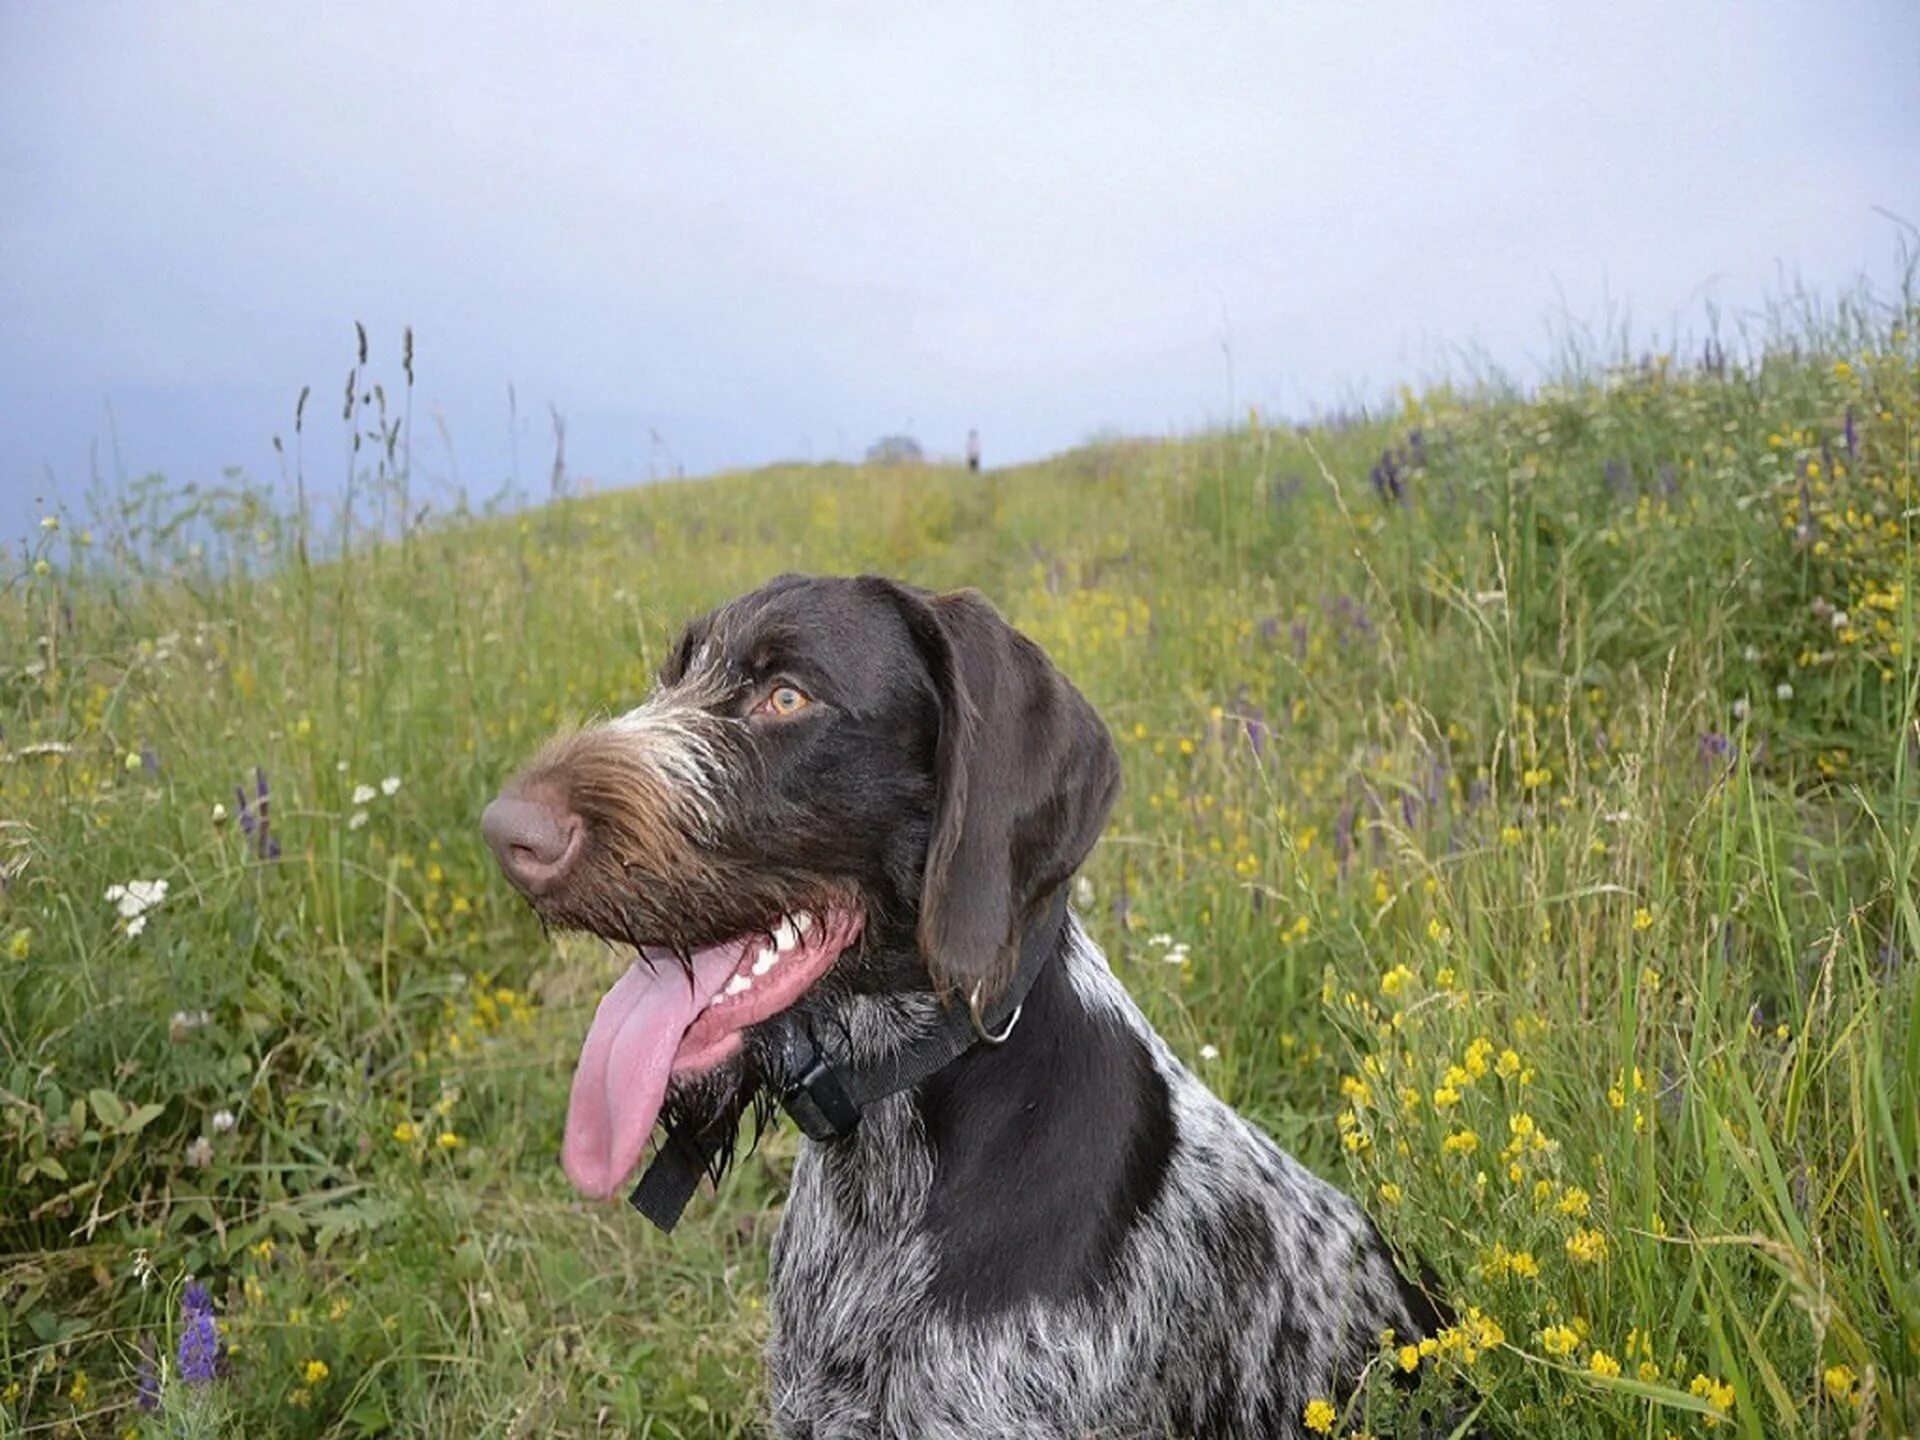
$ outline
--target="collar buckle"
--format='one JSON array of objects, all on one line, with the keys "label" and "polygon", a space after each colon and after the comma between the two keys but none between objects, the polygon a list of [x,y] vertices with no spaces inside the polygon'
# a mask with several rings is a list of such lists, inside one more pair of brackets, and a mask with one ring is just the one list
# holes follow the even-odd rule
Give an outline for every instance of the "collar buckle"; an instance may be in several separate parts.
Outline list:
[{"label": "collar buckle", "polygon": [[779,1096],[782,1105],[806,1136],[817,1141],[829,1141],[849,1135],[858,1126],[861,1111],[848,1093],[841,1079],[809,1037],[801,1035],[808,1049],[798,1068],[800,1073]]}]

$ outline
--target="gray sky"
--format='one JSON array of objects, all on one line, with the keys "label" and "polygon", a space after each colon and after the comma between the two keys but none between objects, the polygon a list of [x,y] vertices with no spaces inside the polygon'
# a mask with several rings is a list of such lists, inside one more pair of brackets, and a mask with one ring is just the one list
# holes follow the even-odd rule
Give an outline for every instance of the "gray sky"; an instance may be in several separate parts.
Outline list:
[{"label": "gray sky", "polygon": [[[950,455],[977,424],[991,464],[1063,448],[1102,430],[1188,429],[1249,405],[1295,416],[1486,356],[1523,374],[1549,353],[1549,321],[1629,316],[1639,331],[1697,327],[1708,300],[1738,314],[1794,276],[1829,294],[1860,276],[1890,278],[1900,231],[1877,207],[1920,221],[1920,9],[1905,3],[1291,4],[541,6],[93,4],[0,0],[0,539],[16,537],[46,496],[77,502],[93,464],[110,477],[109,403],[123,471],[208,480],[230,463],[266,477],[301,384],[313,383],[308,467],[323,484],[341,473],[338,406],[356,318],[370,327],[378,372],[397,381],[400,327],[416,328],[420,469],[483,494],[513,469],[506,387],[519,396],[518,473],[537,492],[550,462],[549,402],[567,415],[570,468],[612,485],[653,471],[852,455],[881,433],[906,429]],[[426,417],[437,408],[455,441],[450,461]]]}]

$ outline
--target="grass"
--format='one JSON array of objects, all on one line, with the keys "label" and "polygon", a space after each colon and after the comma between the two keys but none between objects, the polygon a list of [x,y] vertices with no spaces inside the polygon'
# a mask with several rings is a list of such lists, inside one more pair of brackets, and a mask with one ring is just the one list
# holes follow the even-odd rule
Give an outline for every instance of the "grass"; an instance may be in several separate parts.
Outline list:
[{"label": "grass", "polygon": [[[775,1136],[664,1239],[625,1210],[577,1202],[555,1163],[569,1067],[611,963],[593,944],[548,944],[491,868],[475,820],[500,780],[559,722],[632,704],[682,618],[785,569],[882,572],[987,590],[1094,698],[1122,743],[1128,786],[1080,897],[1093,930],[1156,1024],[1213,1085],[1430,1261],[1466,1318],[1427,1353],[1385,1347],[1374,1379],[1411,1365],[1468,1395],[1494,1433],[1531,1436],[1912,1435],[1920,1425],[1920,968],[1915,491],[1920,319],[1910,304],[1842,309],[1814,334],[1735,363],[1649,359],[1526,396],[1431,391],[1386,417],[1301,431],[1262,422],[1182,443],[1104,445],[978,479],[942,469],[786,468],[569,500],[521,516],[455,519],[379,543],[310,545],[305,518],[246,494],[197,499],[189,525],[150,491],[90,537],[68,517],[0,576],[0,1435],[755,1434],[765,1253],[795,1149]],[[228,1360],[206,1384],[180,1375],[186,1277],[211,1291]],[[1334,1429],[1393,1433],[1392,1386],[1370,1382]],[[158,1414],[136,1407],[143,1365],[164,1393]]]}]

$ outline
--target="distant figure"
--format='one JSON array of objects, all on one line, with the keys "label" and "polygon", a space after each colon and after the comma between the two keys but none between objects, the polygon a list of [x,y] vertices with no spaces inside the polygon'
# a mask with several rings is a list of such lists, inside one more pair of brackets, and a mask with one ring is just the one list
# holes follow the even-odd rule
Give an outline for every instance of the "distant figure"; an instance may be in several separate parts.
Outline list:
[{"label": "distant figure", "polygon": [[966,445],[966,463],[969,470],[976,473],[981,469],[981,453],[979,435],[977,429],[969,429]]}]

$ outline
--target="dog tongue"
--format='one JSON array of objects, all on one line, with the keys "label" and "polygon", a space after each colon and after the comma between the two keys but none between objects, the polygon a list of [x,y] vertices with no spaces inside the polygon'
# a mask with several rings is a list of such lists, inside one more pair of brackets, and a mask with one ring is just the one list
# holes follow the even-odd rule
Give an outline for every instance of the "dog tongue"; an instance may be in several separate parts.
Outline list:
[{"label": "dog tongue", "polygon": [[611,1194],[638,1161],[662,1104],[678,1047],[687,1029],[732,976],[748,941],[739,938],[693,954],[693,980],[671,956],[637,960],[603,997],[583,1046],[573,1082],[562,1152],[563,1169],[578,1190],[597,1199]]}]

